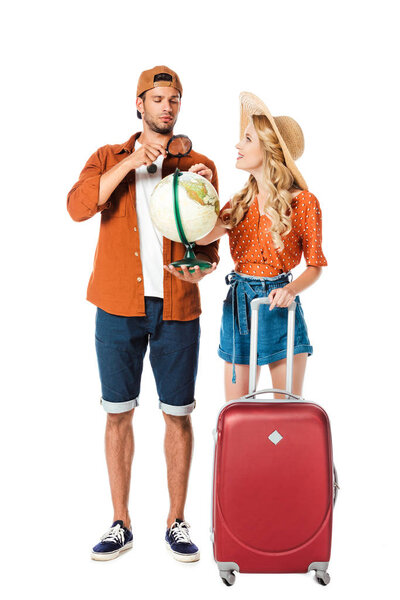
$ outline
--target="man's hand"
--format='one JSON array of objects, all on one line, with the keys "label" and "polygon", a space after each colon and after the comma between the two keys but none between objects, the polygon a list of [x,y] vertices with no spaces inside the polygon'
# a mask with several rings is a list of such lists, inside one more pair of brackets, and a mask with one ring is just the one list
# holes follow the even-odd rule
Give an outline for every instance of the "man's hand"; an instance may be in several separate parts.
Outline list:
[{"label": "man's hand", "polygon": [[190,272],[186,266],[183,266],[178,269],[171,265],[164,265],[164,269],[168,272],[177,277],[178,279],[192,283],[197,283],[207,275],[216,270],[217,264],[218,263],[214,262],[211,267],[207,269],[202,271],[199,266],[194,266],[194,271]]},{"label": "man's hand", "polygon": [[144,165],[148,166],[149,165],[155,162],[156,159],[162,154],[164,158],[167,156],[166,151],[163,145],[155,143],[150,144],[145,144],[137,150],[128,156],[125,160],[129,165],[131,169],[136,169]]},{"label": "man's hand", "polygon": [[202,163],[198,163],[196,164],[191,166],[189,170],[189,172],[197,173],[198,174],[204,177],[211,182],[213,174],[211,169],[210,169],[203,164]]},{"label": "man's hand", "polygon": [[268,297],[271,302],[270,307],[269,305],[269,310],[272,310],[275,306],[280,307],[289,307],[296,295],[291,289],[288,285],[281,288],[272,289]]}]

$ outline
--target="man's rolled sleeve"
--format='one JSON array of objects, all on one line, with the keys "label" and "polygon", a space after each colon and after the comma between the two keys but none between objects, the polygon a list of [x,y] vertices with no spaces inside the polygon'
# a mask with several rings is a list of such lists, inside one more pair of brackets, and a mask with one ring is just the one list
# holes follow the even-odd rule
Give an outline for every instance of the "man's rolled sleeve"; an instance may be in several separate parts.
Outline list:
[{"label": "man's rolled sleeve", "polygon": [[103,172],[103,168],[99,149],[87,161],[81,173],[78,181],[72,188],[68,194],[67,199],[67,209],[71,217],[75,221],[82,221],[86,220],[110,206],[110,202],[108,201],[100,206],[98,205],[99,193],[100,179]]},{"label": "man's rolled sleeve", "polygon": [[219,245],[219,240],[216,240],[207,245],[202,246],[196,245],[194,251],[196,256],[199,255],[206,255],[211,263],[219,263],[220,259],[218,251]]}]

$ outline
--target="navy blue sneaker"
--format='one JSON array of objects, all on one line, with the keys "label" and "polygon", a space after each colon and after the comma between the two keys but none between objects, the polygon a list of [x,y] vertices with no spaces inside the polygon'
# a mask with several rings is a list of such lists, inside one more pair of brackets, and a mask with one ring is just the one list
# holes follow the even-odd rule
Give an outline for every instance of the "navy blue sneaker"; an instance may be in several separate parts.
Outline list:
[{"label": "navy blue sneaker", "polygon": [[167,547],[168,549],[176,560],[184,562],[194,562],[199,560],[200,554],[198,547],[192,543],[189,533],[189,524],[181,519],[176,519],[169,529],[167,529],[165,538]]},{"label": "navy blue sneaker", "polygon": [[104,561],[113,559],[119,556],[120,553],[131,548],[133,544],[133,536],[131,531],[124,526],[123,521],[118,520],[113,523],[111,527],[101,538],[101,540],[92,550],[91,558],[95,560],[100,560]]}]

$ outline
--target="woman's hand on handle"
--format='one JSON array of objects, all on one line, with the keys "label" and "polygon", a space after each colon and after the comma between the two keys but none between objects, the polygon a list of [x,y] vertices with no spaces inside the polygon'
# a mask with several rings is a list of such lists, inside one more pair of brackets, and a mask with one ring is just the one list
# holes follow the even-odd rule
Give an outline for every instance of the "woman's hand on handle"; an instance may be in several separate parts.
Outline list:
[{"label": "woman's hand on handle", "polygon": [[271,311],[275,306],[282,307],[288,307],[297,295],[310,286],[320,277],[322,269],[321,266],[308,265],[306,269],[298,278],[281,288],[273,289],[270,293],[268,297],[271,301],[270,308]]},{"label": "woman's hand on handle", "polygon": [[272,310],[275,306],[284,308],[285,307],[289,307],[293,301],[296,295],[288,286],[285,286],[281,288],[272,289],[268,297],[271,303],[268,310]]}]

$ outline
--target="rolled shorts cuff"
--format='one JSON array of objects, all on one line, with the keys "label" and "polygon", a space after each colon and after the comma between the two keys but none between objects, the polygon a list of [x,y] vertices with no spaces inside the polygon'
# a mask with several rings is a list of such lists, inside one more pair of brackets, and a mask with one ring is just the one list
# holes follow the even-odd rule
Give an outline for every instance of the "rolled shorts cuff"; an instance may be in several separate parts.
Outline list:
[{"label": "rolled shorts cuff", "polygon": [[170,405],[159,401],[159,408],[166,414],[177,416],[184,416],[190,414],[194,409],[196,405],[196,399],[191,404],[180,406]]},{"label": "rolled shorts cuff", "polygon": [[124,402],[112,402],[104,400],[101,396],[100,402],[107,413],[119,414],[122,413],[127,412],[131,410],[139,405],[138,397]]}]

